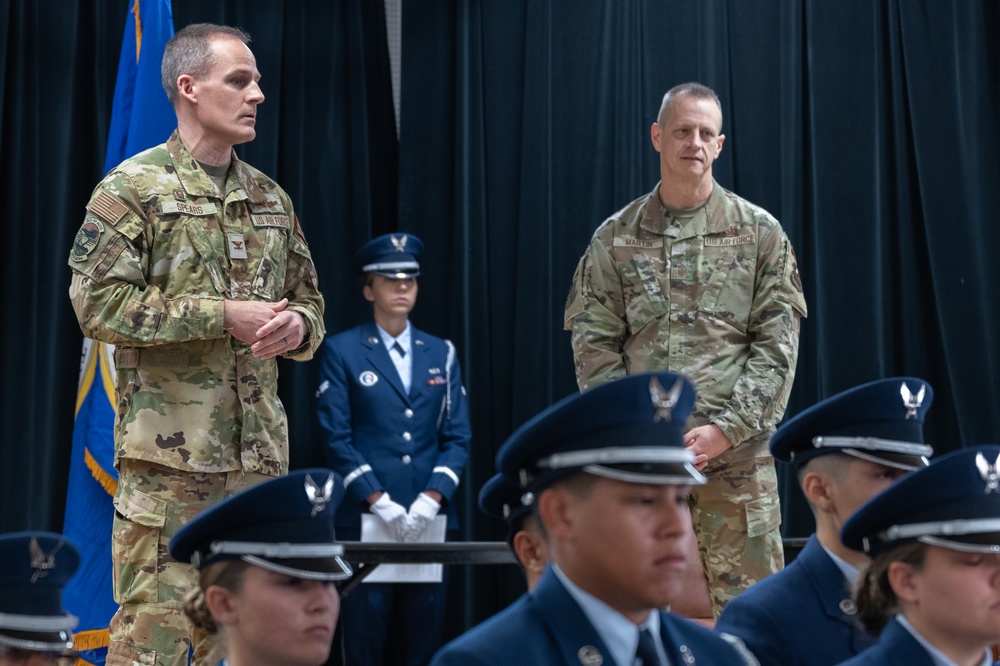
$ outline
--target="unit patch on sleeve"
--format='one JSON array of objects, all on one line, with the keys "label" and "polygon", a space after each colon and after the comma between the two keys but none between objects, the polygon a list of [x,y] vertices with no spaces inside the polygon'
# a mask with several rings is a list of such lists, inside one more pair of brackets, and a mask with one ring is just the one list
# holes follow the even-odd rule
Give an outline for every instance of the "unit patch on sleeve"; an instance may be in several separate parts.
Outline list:
[{"label": "unit patch on sleeve", "polygon": [[70,258],[74,261],[83,261],[96,247],[105,228],[100,218],[93,215],[88,215],[78,232],[74,240]]}]

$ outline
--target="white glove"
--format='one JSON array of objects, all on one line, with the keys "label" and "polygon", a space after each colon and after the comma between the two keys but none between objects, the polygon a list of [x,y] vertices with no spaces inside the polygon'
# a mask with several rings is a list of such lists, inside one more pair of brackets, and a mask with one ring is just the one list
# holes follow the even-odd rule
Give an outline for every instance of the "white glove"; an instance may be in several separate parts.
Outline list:
[{"label": "white glove", "polygon": [[404,541],[415,541],[434,520],[442,505],[425,493],[421,492],[410,506],[409,512],[407,517],[408,525],[408,529],[404,536]]},{"label": "white glove", "polygon": [[403,541],[408,528],[409,522],[406,509],[401,505],[392,501],[388,493],[383,493],[376,502],[370,506],[371,512],[378,516],[387,527],[390,535],[397,541]]}]

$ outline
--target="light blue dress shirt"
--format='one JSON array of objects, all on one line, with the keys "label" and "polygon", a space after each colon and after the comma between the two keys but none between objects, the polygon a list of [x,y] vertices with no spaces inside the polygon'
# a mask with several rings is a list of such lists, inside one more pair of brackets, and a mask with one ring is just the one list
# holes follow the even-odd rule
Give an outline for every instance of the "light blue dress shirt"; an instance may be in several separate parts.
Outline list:
[{"label": "light blue dress shirt", "polygon": [[[411,333],[411,327],[408,321],[405,329],[398,337],[394,338],[383,329],[376,324],[377,329],[396,368],[404,388],[407,393],[411,391],[412,377]],[[402,356],[394,347],[395,342],[404,350]]]},{"label": "light blue dress shirt", "polygon": [[635,655],[639,640],[639,630],[648,629],[653,637],[657,652],[662,664],[670,666],[661,638],[659,613],[651,611],[643,624],[638,626],[613,608],[577,586],[553,562],[552,567],[554,572],[583,611],[611,654],[614,663],[635,666],[637,662]]},{"label": "light blue dress shirt", "polygon": [[[950,659],[942,652],[926,640],[908,621],[904,616],[900,614],[895,618],[913,637],[927,652],[935,666],[957,666],[955,662]],[[984,653],[980,666],[989,666],[993,663],[988,648]]]}]

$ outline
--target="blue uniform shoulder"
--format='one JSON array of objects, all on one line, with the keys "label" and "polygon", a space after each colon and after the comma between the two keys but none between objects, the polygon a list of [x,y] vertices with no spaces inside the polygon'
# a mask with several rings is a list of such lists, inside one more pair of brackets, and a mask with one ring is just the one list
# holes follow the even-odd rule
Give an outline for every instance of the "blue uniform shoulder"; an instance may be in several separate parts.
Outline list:
[{"label": "blue uniform shoulder", "polygon": [[509,606],[450,642],[438,651],[431,662],[431,666],[445,666],[461,664],[495,664],[499,666],[511,663],[536,663],[525,659],[525,651],[530,649],[533,642],[527,638],[540,630],[536,622],[531,620],[529,608],[533,599],[526,593]]},{"label": "blue uniform shoulder", "polygon": [[661,622],[667,635],[679,643],[671,646],[665,645],[668,653],[679,649],[683,644],[698,661],[698,663],[736,665],[754,663],[754,658],[738,637],[721,635],[697,623],[671,613],[661,612]]},{"label": "blue uniform shoulder", "polygon": [[326,337],[325,343],[331,346],[340,347],[346,344],[356,344],[359,340],[363,339],[364,332],[370,327],[374,335],[378,331],[370,324],[363,324]]}]

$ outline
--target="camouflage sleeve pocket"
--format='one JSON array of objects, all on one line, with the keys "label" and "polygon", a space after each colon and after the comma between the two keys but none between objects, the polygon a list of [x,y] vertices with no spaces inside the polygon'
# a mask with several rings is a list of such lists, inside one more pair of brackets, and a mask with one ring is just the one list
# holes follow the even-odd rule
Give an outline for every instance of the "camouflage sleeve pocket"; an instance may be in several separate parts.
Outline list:
[{"label": "camouflage sleeve pocket", "polygon": [[290,291],[294,291],[297,284],[304,281],[314,290],[318,290],[318,275],[308,246],[303,237],[293,233],[288,238],[288,247],[287,262],[284,268],[284,280],[283,293],[278,295],[278,298],[287,295]]},{"label": "camouflage sleeve pocket", "polygon": [[161,531],[166,523],[166,505],[163,501],[145,494],[124,484],[114,499],[115,515],[112,539],[112,556],[115,567],[113,579],[116,599],[127,599],[131,602],[158,602],[159,541]]},{"label": "camouflage sleeve pocket", "polygon": [[785,243],[786,247],[783,257],[781,276],[781,285],[778,291],[778,298],[790,304],[802,317],[806,317],[808,312],[801,280],[797,264],[797,259],[792,245],[786,239]]},{"label": "camouflage sleeve pocket", "polygon": [[764,496],[746,503],[746,520],[748,537],[756,537],[765,535],[779,528],[781,523],[781,517],[780,506],[775,498]]}]

